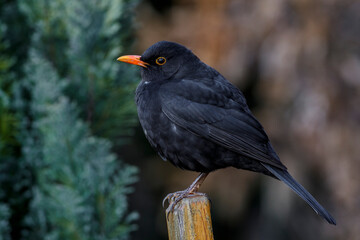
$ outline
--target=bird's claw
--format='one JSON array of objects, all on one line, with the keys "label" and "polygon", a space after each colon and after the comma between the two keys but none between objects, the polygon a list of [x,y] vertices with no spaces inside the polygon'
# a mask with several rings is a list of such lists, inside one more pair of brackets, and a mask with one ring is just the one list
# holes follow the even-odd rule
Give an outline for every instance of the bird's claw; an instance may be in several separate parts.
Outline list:
[{"label": "bird's claw", "polygon": [[173,202],[172,198],[173,200],[175,198],[176,200],[176,196],[181,194],[182,193],[186,191],[186,190],[184,191],[179,191],[172,193],[167,194],[167,196],[163,199],[162,204],[163,207],[165,207],[165,202],[168,201],[169,203],[169,205],[172,200]]},{"label": "bird's claw", "polygon": [[164,199],[163,202],[163,208],[167,200],[170,204],[166,210],[167,218],[169,214],[169,213],[174,211],[177,204],[178,203],[183,199],[190,196],[192,197],[195,196],[206,196],[206,194],[197,192],[189,191],[189,189],[186,189],[186,190],[168,194]]},{"label": "bird's claw", "polygon": [[174,193],[171,193],[167,194],[167,196],[163,199],[162,203],[162,207],[165,207],[165,203],[167,200],[170,204],[170,200],[172,196]]}]

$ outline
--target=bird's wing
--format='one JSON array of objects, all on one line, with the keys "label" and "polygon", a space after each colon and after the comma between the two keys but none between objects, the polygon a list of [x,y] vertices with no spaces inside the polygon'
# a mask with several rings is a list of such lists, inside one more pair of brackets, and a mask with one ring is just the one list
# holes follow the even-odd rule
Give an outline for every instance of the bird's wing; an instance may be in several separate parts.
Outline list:
[{"label": "bird's wing", "polygon": [[162,106],[163,113],[175,124],[191,132],[216,143],[239,154],[281,169],[287,169],[280,161],[272,147],[267,136],[259,122],[255,119],[249,111],[232,99],[226,96],[232,95],[214,91],[214,89],[201,83],[188,80],[182,80],[182,82],[165,84],[159,90]]}]

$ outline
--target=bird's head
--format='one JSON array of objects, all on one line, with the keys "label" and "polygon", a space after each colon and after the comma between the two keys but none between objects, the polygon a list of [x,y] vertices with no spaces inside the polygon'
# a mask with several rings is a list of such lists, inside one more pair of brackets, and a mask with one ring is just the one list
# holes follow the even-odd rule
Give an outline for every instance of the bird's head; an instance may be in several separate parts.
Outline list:
[{"label": "bird's head", "polygon": [[141,71],[142,79],[146,79],[146,81],[150,81],[165,80],[176,77],[176,78],[180,78],[184,76],[188,76],[192,73],[198,70],[199,66],[201,65],[201,61],[187,48],[179,44],[172,42],[165,41],[161,41],[156,43],[147,49],[141,56],[135,55],[126,55],[120,57],[116,60],[128,63],[137,65],[142,67]]}]

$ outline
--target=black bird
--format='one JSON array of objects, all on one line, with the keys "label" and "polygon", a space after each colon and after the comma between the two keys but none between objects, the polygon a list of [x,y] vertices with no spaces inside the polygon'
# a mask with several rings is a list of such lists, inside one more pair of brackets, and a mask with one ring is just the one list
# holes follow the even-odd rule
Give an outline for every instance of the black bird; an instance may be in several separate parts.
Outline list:
[{"label": "black bird", "polygon": [[331,224],[336,224],[335,219],[315,200],[313,196],[292,177],[280,160],[272,146],[262,126],[252,114],[241,91],[224,78],[219,72],[204,63],[187,48],[179,44],[162,40],[148,48],[141,56],[131,55],[119,57],[117,60],[141,66],[141,81],[136,90],[136,101],[139,119],[146,137],[162,158],[183,169],[200,172],[199,176],[189,188],[176,194],[175,203],[185,196],[196,192],[207,175],[212,171],[227,167],[233,167],[262,173],[281,180],[312,207],[314,211],[324,218]]}]

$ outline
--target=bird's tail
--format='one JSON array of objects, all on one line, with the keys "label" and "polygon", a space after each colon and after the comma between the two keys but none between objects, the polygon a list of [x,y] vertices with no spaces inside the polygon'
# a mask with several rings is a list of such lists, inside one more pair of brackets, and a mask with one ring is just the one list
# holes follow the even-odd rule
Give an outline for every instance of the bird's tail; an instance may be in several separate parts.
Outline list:
[{"label": "bird's tail", "polygon": [[264,167],[279,179],[285,183],[297,194],[311,206],[315,212],[321,216],[325,219],[331,224],[336,225],[336,221],[315,199],[306,189],[302,186],[285,170],[274,168],[266,164],[263,164]]}]

